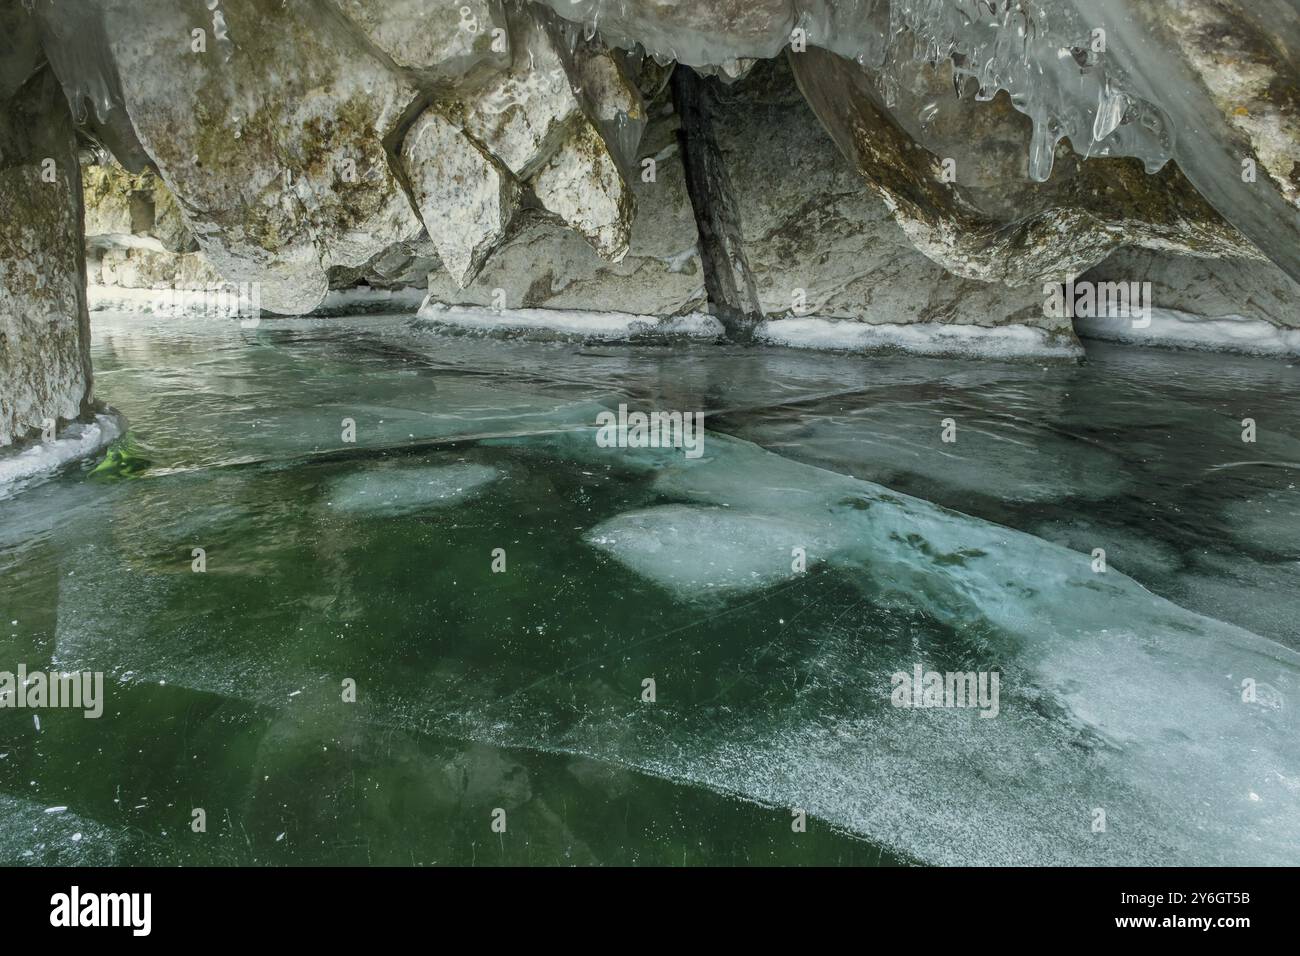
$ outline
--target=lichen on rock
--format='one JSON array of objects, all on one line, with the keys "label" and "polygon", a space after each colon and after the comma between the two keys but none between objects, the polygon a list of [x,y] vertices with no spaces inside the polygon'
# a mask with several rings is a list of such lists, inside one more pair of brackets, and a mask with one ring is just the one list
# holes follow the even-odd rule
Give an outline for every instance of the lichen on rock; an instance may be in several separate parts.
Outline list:
[{"label": "lichen on rock", "polygon": [[419,235],[420,222],[390,168],[383,139],[396,128],[418,93],[399,73],[358,49],[347,23],[311,0],[269,6],[248,0],[223,0],[217,17],[199,5],[176,0],[160,0],[144,8],[127,0],[110,0],[102,17],[108,45],[122,84],[123,105],[160,176],[177,199],[192,233],[214,267],[230,281],[259,283],[262,303],[272,311],[306,313],[318,304],[328,288],[328,270],[335,265],[360,265],[390,244]]}]

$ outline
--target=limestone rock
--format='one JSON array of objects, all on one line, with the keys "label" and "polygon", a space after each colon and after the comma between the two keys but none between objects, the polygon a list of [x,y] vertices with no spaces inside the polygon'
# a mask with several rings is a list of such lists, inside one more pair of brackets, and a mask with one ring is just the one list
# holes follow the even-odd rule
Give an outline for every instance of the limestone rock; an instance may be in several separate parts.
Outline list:
[{"label": "limestone rock", "polygon": [[[935,0],[923,3],[864,3],[859,0],[756,0],[545,0],[559,15],[601,31],[607,41],[630,48],[638,42],[654,55],[729,74],[746,59],[775,57],[783,46],[810,54],[801,81],[810,98],[840,144],[868,174],[882,173],[908,144],[881,133],[867,94],[828,54],[873,71],[888,114],[907,127],[905,111],[896,110],[892,95],[919,63],[948,63],[988,101],[1002,91],[1031,125],[1025,153],[1030,181],[1046,182],[1066,140],[1080,156],[1133,157],[1152,175],[1173,159],[1204,200],[1294,278],[1300,279],[1300,219],[1296,207],[1294,146],[1300,14],[1289,0],[1009,0],[999,3]],[[1027,250],[1025,277],[1058,275],[1104,256],[1110,247],[1091,221],[1069,214],[1032,218],[1012,233],[1012,243],[990,223],[967,219],[947,192],[906,177],[888,188],[887,201],[903,205],[902,222],[922,250],[968,275],[1010,273],[989,263]],[[944,224],[926,222],[925,207],[942,200],[955,206]],[[1267,172],[1257,181],[1243,180],[1241,163],[1249,157]],[[1053,235],[1071,240],[1063,255],[1053,255]],[[1215,242],[1212,231],[1193,234],[1193,243]],[[1169,222],[1159,222],[1165,234],[1177,233]]]},{"label": "limestone rock", "polygon": [[415,199],[428,234],[445,268],[461,289],[476,276],[491,252],[503,239],[520,201],[521,187],[510,171],[478,144],[466,137],[460,128],[431,108],[420,115],[404,140],[402,157]]},{"label": "limestone rock", "polygon": [[[439,77],[459,78],[483,63],[502,65],[508,62],[508,36],[505,32],[505,18],[499,3],[486,0],[337,0],[346,15],[363,29],[373,43],[399,66],[428,72]],[[493,50],[494,30],[500,32],[499,50]]]},{"label": "limestone rock", "polygon": [[670,316],[705,310],[705,298],[693,216],[676,145],[676,117],[661,97],[641,145],[644,155],[655,160],[653,179],[638,177],[631,182],[637,213],[632,222],[628,254],[616,264],[602,259],[587,241],[549,216],[526,213],[519,220],[517,230],[489,261],[477,279],[464,289],[457,288],[443,271],[432,271],[427,279],[431,302],[453,305],[492,306],[498,289],[507,308],[611,311],[631,314]]},{"label": "limestone rock", "polygon": [[800,96],[787,65],[778,60],[760,63],[749,77],[719,91],[715,130],[726,161],[742,226],[746,257],[753,272],[763,312],[770,317],[814,316],[878,324],[942,323],[989,327],[1020,325],[1038,329],[1066,344],[1075,342],[1068,319],[1045,316],[1040,287],[1015,289],[1002,282],[981,281],[953,274],[914,249],[907,233],[895,223],[888,202],[860,178],[853,165],[830,150],[831,141]]},{"label": "limestone rock", "polygon": [[[585,115],[597,129],[624,175],[629,177],[634,173],[640,142],[648,122],[645,92],[653,96],[665,85],[666,77],[653,63],[640,54],[608,48],[596,36],[589,36],[577,25],[559,18],[551,18],[548,28],[575,95]],[[647,75],[649,89],[643,92],[638,81],[643,73]],[[655,85],[658,78],[665,80]]]},{"label": "limestone rock", "polygon": [[628,251],[631,194],[602,126],[610,129],[625,152],[634,152],[640,137],[640,95],[615,55],[560,30],[543,10],[516,9],[510,21],[514,58],[511,67],[480,86],[458,92],[455,102],[447,107],[449,117],[520,180],[528,180],[541,205],[588,239],[602,256],[617,262]]},{"label": "limestone rock", "polygon": [[1183,256],[1157,250],[1120,249],[1081,278],[1095,282],[1119,281],[1151,283],[1152,302],[1155,307],[1207,319],[1236,318],[1266,322],[1281,329],[1300,329],[1300,285],[1274,265],[1251,259],[1233,258],[1212,259]]},{"label": "limestone rock", "polygon": [[532,180],[533,191],[542,206],[585,237],[601,257],[613,262],[620,262],[628,254],[633,210],[632,194],[603,138],[589,122],[579,120],[562,146],[547,162]]},{"label": "limestone rock", "polygon": [[90,411],[92,379],[89,351],[89,321],[85,296],[80,176],[70,115],[52,74],[43,70],[7,99],[0,97],[0,281],[0,447],[26,437],[48,421],[72,420]]},{"label": "limestone rock", "polygon": [[212,12],[181,0],[159,0],[144,7],[126,0],[109,0],[103,22],[127,112],[148,155],[180,204],[190,228],[211,264],[229,281],[261,283],[261,303],[275,312],[309,312],[326,293],[330,266],[362,264],[392,243],[419,235],[419,220],[389,167],[383,143],[417,95],[414,89],[390,68],[357,48],[350,26],[314,0],[277,4],[226,0]]},{"label": "limestone rock", "polygon": [[116,163],[94,164],[83,166],[82,179],[85,210],[85,233],[89,241],[100,240],[103,245],[133,237],[155,238],[164,250],[175,253],[189,253],[197,250],[197,246],[172,195],[152,171],[146,170],[138,174],[131,174]]},{"label": "limestone rock", "polygon": [[[397,243],[383,251],[362,267],[354,268],[336,268],[331,271],[331,289],[340,289],[352,286],[363,280],[374,289],[426,288],[430,272],[440,270],[441,262],[436,249],[431,240],[425,236],[415,240]],[[441,275],[449,279],[444,270]]]},{"label": "limestone rock", "polygon": [[565,66],[540,13],[519,10],[510,19],[513,55],[511,67],[494,75],[481,86],[459,91],[454,105],[449,106],[450,117],[520,179],[528,179],[566,139],[572,121],[581,115],[580,103],[570,84]]},{"label": "limestone rock", "polygon": [[[1033,134],[1028,121],[1004,103],[940,104],[942,96],[953,98],[952,77],[918,63],[894,92],[896,111],[887,108],[869,75],[853,62],[813,48],[788,57],[802,91],[843,152],[885,202],[917,250],[959,276],[1030,286],[1063,281],[1099,263],[1118,246],[1132,244],[1212,256],[1241,252],[1243,240],[1171,165],[1150,176],[1134,160],[1114,158],[1079,161],[1063,148],[1047,182],[1030,182],[1026,147]],[[936,155],[917,142],[914,135],[943,151]],[[894,120],[902,116],[910,131]]]},{"label": "limestone rock", "polygon": [[213,269],[201,253],[172,253],[143,246],[132,247],[115,244],[104,249],[92,246],[88,249],[87,274],[89,284],[131,289],[169,290],[174,289],[203,290],[216,290],[226,285],[223,277]]},{"label": "limestone rock", "polygon": [[1139,91],[1163,105],[1177,134],[1173,157],[1202,196],[1292,278],[1300,281],[1300,167],[1297,163],[1300,91],[1300,12],[1291,0],[1158,0],[1152,3],[1128,3],[1129,24],[1113,51],[1129,70]]},{"label": "limestone rock", "polygon": [[[790,38],[797,21],[792,0],[620,0],[541,0],[563,17],[601,31],[608,42],[630,49],[639,43],[659,58],[696,66],[722,65],[742,58],[775,57]],[[819,10],[827,5],[816,0],[799,6]]]}]

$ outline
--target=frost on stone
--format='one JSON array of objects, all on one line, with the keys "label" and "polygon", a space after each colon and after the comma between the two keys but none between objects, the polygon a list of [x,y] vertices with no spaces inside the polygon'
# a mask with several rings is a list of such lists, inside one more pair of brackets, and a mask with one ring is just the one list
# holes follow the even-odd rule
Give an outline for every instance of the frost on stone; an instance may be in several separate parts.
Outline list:
[{"label": "frost on stone", "polygon": [[493,50],[494,30],[505,31],[505,19],[499,3],[488,0],[337,0],[343,12],[363,29],[371,41],[399,66],[429,73],[438,77],[459,78],[483,63],[508,64],[508,36],[503,32],[499,50]]},{"label": "frost on stone", "polygon": [[461,289],[472,282],[492,251],[502,242],[519,203],[521,189],[515,177],[502,164],[464,134],[462,130],[432,108],[423,112],[407,135],[403,145],[402,159],[421,218],[445,268]]},{"label": "frost on stone", "polygon": [[579,121],[561,149],[553,155],[532,180],[533,191],[543,207],[581,234],[604,259],[617,262],[623,259],[629,248],[633,215],[632,194],[603,138],[590,123]]}]

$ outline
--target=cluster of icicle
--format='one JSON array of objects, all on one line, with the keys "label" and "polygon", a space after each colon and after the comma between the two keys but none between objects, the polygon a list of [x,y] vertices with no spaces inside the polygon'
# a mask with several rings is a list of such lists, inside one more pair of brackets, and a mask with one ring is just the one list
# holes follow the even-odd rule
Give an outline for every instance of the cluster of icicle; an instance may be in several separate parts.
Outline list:
[{"label": "cluster of icicle", "polygon": [[[1051,175],[1056,147],[1066,137],[1080,155],[1134,157],[1152,174],[1172,158],[1211,205],[1292,276],[1300,279],[1300,214],[1278,190],[1243,181],[1241,143],[1183,55],[1159,29],[1162,0],[750,0],[745,5],[710,0],[538,0],[618,46],[640,46],[655,59],[711,68],[726,76],[745,60],[777,56],[795,36],[858,63],[871,74],[887,106],[893,90],[923,61],[938,65],[951,60],[957,81],[978,84],[977,99],[988,100],[1005,90],[1015,108],[1032,120],[1028,167],[1031,178],[1043,182]],[[1253,0],[1243,6],[1243,28],[1263,32],[1287,50],[1300,47],[1300,20],[1291,0]]]}]

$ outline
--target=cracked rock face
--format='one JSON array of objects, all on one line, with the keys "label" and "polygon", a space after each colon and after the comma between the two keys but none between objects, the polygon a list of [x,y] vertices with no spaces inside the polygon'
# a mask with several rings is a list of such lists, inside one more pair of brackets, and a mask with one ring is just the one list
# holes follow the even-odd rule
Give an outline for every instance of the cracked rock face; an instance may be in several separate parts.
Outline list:
[{"label": "cracked rock face", "polygon": [[[515,53],[511,67],[461,94],[449,110],[466,134],[521,180],[527,181],[541,206],[587,239],[602,257],[617,262],[628,251],[632,196],[603,128],[621,132],[616,138],[626,153],[634,153],[641,131],[640,95],[614,55],[555,29],[541,10],[516,10],[510,21]],[[573,42],[572,49],[559,46],[565,40]]]},{"label": "cracked rock face", "polygon": [[112,161],[104,164],[90,164],[82,166],[87,278],[88,285],[136,289],[208,289],[221,286],[225,280],[198,251],[198,246],[188,228],[178,204],[161,180],[148,169],[134,175]]},{"label": "cracked rock face", "polygon": [[599,132],[588,122],[579,122],[561,147],[538,172],[532,181],[534,194],[543,207],[585,237],[600,256],[612,262],[620,262],[629,251],[633,201],[631,192]]},{"label": "cracked rock face", "polygon": [[[1297,13],[1286,0],[1262,0],[1259,4],[1225,0],[1014,0],[994,5],[960,0],[761,0],[755,4],[723,0],[546,0],[559,15],[601,30],[611,42],[625,44],[634,38],[653,54],[729,73],[743,58],[772,57],[788,42],[810,52],[821,49],[820,63],[831,65],[830,52],[873,72],[887,109],[894,110],[893,92],[916,71],[912,56],[937,65],[947,62],[985,101],[1004,91],[1032,126],[1026,155],[1030,180],[1047,181],[1063,139],[1080,155],[1136,158],[1153,174],[1174,158],[1191,183],[1216,210],[1294,278],[1300,278],[1300,218],[1282,181],[1292,176],[1286,149],[1277,147],[1296,83]],[[864,95],[822,73],[803,77],[804,91],[826,86],[809,97],[843,150],[870,174],[899,147],[884,142],[885,157],[873,157],[874,143],[855,141],[855,126],[874,126]],[[936,256],[978,273],[982,247],[1001,238],[987,229],[972,242],[914,227],[910,234]],[[914,178],[889,201],[933,202],[942,197]],[[1273,173],[1254,182],[1243,182],[1241,164],[1252,154]],[[1063,216],[1053,225],[1064,233],[1087,226],[1075,217]],[[1025,239],[1040,251],[1049,246],[1047,231],[1031,233]],[[954,217],[950,227],[964,232],[970,224]]]},{"label": "cracked rock face", "polygon": [[89,285],[144,290],[212,290],[226,287],[224,277],[214,269],[200,253],[172,253],[141,246],[137,247],[114,245],[104,249],[89,247],[87,257],[87,277]]},{"label": "cracked rock face", "polygon": [[457,287],[443,270],[432,270],[428,277],[429,299],[435,303],[492,307],[499,289],[508,308],[602,311],[667,317],[705,310],[706,305],[692,209],[686,191],[676,140],[676,117],[661,97],[641,144],[644,155],[655,160],[653,178],[637,176],[631,183],[637,213],[631,224],[627,255],[615,263],[602,258],[587,240],[549,215],[526,212],[519,218],[517,230],[490,259],[477,279],[463,289]]},{"label": "cracked rock face", "polygon": [[405,138],[402,154],[407,176],[427,232],[443,264],[459,288],[464,288],[479,272],[490,253],[502,242],[520,201],[521,187],[510,170],[470,138],[455,124],[430,108],[421,115]]},{"label": "cracked rock face", "polygon": [[132,175],[115,162],[102,165],[94,164],[82,166],[82,181],[85,210],[85,233],[90,244],[102,246],[119,245],[126,247],[139,246],[152,239],[164,251],[178,254],[195,252],[198,246],[185,223],[182,212],[170,192],[150,170]]},{"label": "cracked rock face", "polygon": [[339,7],[348,18],[363,28],[370,40],[399,66],[428,72],[434,76],[454,79],[464,76],[482,64],[506,65],[509,61],[505,18],[499,3],[482,0],[337,0]]},{"label": "cracked rock face", "polygon": [[1123,249],[1081,277],[1094,282],[1118,281],[1151,283],[1153,301],[1161,308],[1204,319],[1246,319],[1266,322],[1281,329],[1300,329],[1300,285],[1270,263],[1238,258],[1213,259],[1186,257],[1148,249]]},{"label": "cracked rock face", "polygon": [[580,103],[569,83],[565,66],[541,16],[518,10],[509,22],[515,55],[509,69],[494,74],[480,86],[463,91],[456,99],[453,116],[470,136],[479,142],[520,179],[528,179],[568,137],[571,124],[581,115]]},{"label": "cracked rock face", "polygon": [[[599,30],[610,42],[629,49],[640,42],[646,50],[665,60],[674,60],[691,66],[732,65],[736,60],[777,56],[797,22],[792,0],[600,0],[541,0],[561,16]],[[823,7],[818,1],[806,6]]]},{"label": "cracked rock face", "polygon": [[755,280],[763,313],[770,318],[818,317],[878,324],[940,323],[975,326],[1024,325],[1066,343],[1074,340],[1068,319],[1045,315],[1040,287],[1013,288],[1002,282],[980,281],[954,274],[917,251],[893,218],[887,201],[862,186],[857,169],[833,152],[832,142],[802,101],[788,67],[779,60],[759,64],[747,78],[722,91],[715,126],[728,169],[743,226],[744,249]]},{"label": "cracked rock face", "polygon": [[805,96],[842,151],[889,206],[899,224],[922,253],[954,273],[968,278],[1034,286],[1063,281],[1097,264],[1122,244],[1211,256],[1238,252],[1241,238],[1170,165],[1150,176],[1131,159],[1079,159],[1064,147],[1047,180],[1037,184],[1028,174],[1032,131],[1026,118],[1002,102],[958,101],[951,74],[916,63],[892,93],[895,110],[888,110],[871,77],[855,64],[826,51],[813,49],[788,57]]}]

